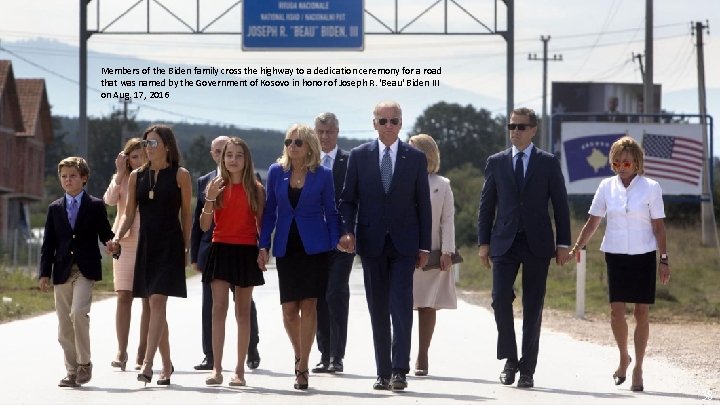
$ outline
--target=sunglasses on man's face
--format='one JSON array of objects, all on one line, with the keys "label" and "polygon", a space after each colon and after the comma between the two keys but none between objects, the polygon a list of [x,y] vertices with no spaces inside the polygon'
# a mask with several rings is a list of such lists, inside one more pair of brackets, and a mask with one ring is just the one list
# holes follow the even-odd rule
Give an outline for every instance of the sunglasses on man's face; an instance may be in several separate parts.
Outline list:
[{"label": "sunglasses on man's face", "polygon": [[634,163],[625,161],[626,162],[612,162],[612,166],[616,169],[618,169],[621,167],[628,169],[632,167]]},{"label": "sunglasses on man's face", "polygon": [[141,145],[145,148],[153,148],[151,149],[157,148],[158,144],[158,141],[153,139],[149,139],[151,140],[142,140]]},{"label": "sunglasses on man's face", "polygon": [[380,118],[376,120],[378,124],[383,126],[387,124],[389,121],[393,126],[397,126],[400,122],[400,119],[398,118],[389,118],[391,119],[384,118]]},{"label": "sunglasses on man's face", "polygon": [[301,139],[298,138],[294,139],[285,139],[284,144],[287,147],[294,143],[296,147],[302,147],[304,143],[305,142]]},{"label": "sunglasses on man's face", "polygon": [[508,130],[518,130],[523,131],[529,128],[530,128],[534,127],[529,124],[519,124],[511,123],[507,125]]}]

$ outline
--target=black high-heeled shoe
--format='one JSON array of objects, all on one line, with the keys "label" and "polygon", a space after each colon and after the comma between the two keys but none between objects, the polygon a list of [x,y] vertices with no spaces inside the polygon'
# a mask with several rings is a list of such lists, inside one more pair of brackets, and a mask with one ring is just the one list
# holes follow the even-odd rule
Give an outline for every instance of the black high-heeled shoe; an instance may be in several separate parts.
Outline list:
[{"label": "black high-heeled shoe", "polygon": [[[613,378],[615,385],[619,385],[623,384],[626,380],[626,376],[620,376],[616,370],[613,375]],[[633,359],[630,356],[628,364],[625,370],[626,372]]]},{"label": "black high-heeled shoe", "polygon": [[174,372],[174,365],[171,365],[171,373],[165,378],[159,378],[157,381],[157,385],[170,385],[170,381],[171,376]]},{"label": "black high-heeled shoe", "polygon": [[137,380],[141,382],[144,382],[145,384],[146,385],[151,382],[153,374],[152,367],[153,366],[146,363],[143,364],[144,367],[146,365],[144,364],[148,364],[148,365],[150,369],[150,373],[151,374],[147,375],[143,372],[139,373],[137,376]]},{"label": "black high-heeled shoe", "polygon": [[121,370],[121,371],[125,371],[126,370],[126,366],[128,359],[128,355],[125,351],[124,355],[118,356],[118,359],[111,362],[111,367],[118,368],[122,369]]},{"label": "black high-heeled shoe", "polygon": [[[307,370],[301,371],[297,370],[295,371],[296,379],[296,383],[294,384],[294,388],[298,390],[304,390],[308,389],[309,377],[309,370],[305,369]],[[297,382],[298,377],[299,378],[303,376],[304,376],[306,382],[303,384]]]}]

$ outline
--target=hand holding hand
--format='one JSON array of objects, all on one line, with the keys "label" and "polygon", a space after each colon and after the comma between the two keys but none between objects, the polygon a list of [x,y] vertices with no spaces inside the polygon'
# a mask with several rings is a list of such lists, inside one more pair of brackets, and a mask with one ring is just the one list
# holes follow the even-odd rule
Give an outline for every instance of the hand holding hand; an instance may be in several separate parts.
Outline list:
[{"label": "hand holding hand", "polygon": [[267,249],[260,249],[258,255],[257,261],[258,265],[262,271],[266,271],[266,265],[269,259],[268,253]]},{"label": "hand holding hand", "polygon": [[337,249],[342,252],[349,253],[354,253],[355,249],[355,240],[354,235],[349,233],[342,236],[337,246]]},{"label": "hand holding hand", "polygon": [[491,267],[490,263],[489,254],[489,245],[485,244],[484,245],[480,245],[478,249],[478,255],[480,259],[481,264],[487,268]]},{"label": "hand holding hand", "polygon": [[566,247],[558,247],[556,250],[556,264],[558,264],[562,266],[566,263],[571,260],[575,257],[573,251],[573,254],[570,254],[570,249]]}]

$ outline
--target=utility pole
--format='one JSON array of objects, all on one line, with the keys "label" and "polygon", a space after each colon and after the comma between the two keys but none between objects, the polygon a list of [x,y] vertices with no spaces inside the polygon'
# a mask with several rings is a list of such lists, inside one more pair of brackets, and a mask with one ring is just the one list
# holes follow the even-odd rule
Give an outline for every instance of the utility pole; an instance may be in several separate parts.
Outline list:
[{"label": "utility pole", "polygon": [[[129,121],[128,116],[128,105],[132,103],[132,100],[127,98],[121,98],[117,101],[123,105],[122,110],[122,131],[120,139],[120,149],[123,148],[127,139],[130,138],[129,134],[128,125]],[[129,118],[134,119],[135,113]]]},{"label": "utility pole", "polygon": [[[645,36],[645,62],[643,108],[643,113],[655,113],[656,109],[654,104],[653,69],[654,62],[653,49],[653,0],[646,0]],[[652,122],[653,118],[650,117],[645,119],[645,122]]]},{"label": "utility pole", "polygon": [[535,53],[528,55],[528,60],[535,61],[543,61],[542,108],[542,138],[544,141],[541,147],[547,151],[553,153],[553,149],[552,140],[549,128],[550,128],[547,113],[547,61],[562,61],[562,55],[553,54],[552,58],[548,58],[548,43],[551,38],[551,36],[541,36],[540,39],[543,43],[543,57],[539,59]]},{"label": "utility pole", "polygon": [[718,239],[713,206],[709,172],[709,160],[713,152],[709,150],[707,137],[706,108],[706,96],[704,66],[703,37],[703,29],[710,29],[706,20],[706,25],[700,22],[694,22],[694,34],[696,38],[698,78],[699,107],[700,119],[702,130],[702,136],[704,157],[703,162],[702,190],[701,201],[702,235],[702,242],[704,246],[709,246],[718,247]]}]

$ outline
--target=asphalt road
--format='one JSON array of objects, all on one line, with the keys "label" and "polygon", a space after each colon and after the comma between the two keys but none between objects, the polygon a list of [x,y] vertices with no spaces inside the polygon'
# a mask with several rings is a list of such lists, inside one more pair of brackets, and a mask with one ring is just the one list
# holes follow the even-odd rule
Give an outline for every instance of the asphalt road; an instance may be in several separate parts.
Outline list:
[{"label": "asphalt road", "polygon": [[[57,341],[57,320],[54,313],[0,325],[0,403],[76,404],[81,403],[125,404],[129,403],[258,404],[290,403],[299,404],[373,403],[414,404],[458,403],[545,403],[549,404],[708,403],[702,382],[693,379],[692,374],[661,360],[649,358],[645,364],[645,393],[636,393],[629,391],[630,379],[622,386],[614,387],[611,376],[617,363],[616,349],[574,340],[561,332],[543,330],[538,368],[535,375],[535,388],[530,390],[500,385],[498,375],[504,363],[495,359],[496,330],[492,314],[483,308],[460,301],[457,310],[440,310],[430,356],[430,376],[424,377],[408,376],[409,388],[403,392],[376,391],[371,388],[376,376],[370,324],[364,293],[362,270],[356,267],[351,276],[351,309],[345,373],[334,375],[310,374],[310,390],[304,392],[293,390],[294,364],[292,350],[282,324],[276,273],[272,268],[266,274],[266,285],[256,288],[254,295],[259,313],[261,365],[257,370],[246,372],[247,387],[236,388],[227,386],[207,387],[204,382],[208,372],[195,371],[192,366],[202,360],[200,323],[201,313],[201,290],[199,276],[188,279],[188,299],[171,298],[167,304],[173,362],[176,370],[168,388],[155,385],[161,362],[158,354],[153,382],[146,387],[136,380],[136,372],[129,366],[125,373],[110,367],[116,348],[114,321],[115,299],[108,299],[93,303],[91,315],[92,360],[94,364],[93,379],[81,388],[58,388],[57,383],[65,374],[61,349]],[[234,369],[236,329],[232,312],[228,316],[225,348],[224,375],[227,382]],[[137,334],[140,305],[136,301],[129,350],[131,360],[137,346]],[[311,366],[320,359],[315,349],[311,355]],[[414,364],[416,335],[410,365]]]}]

